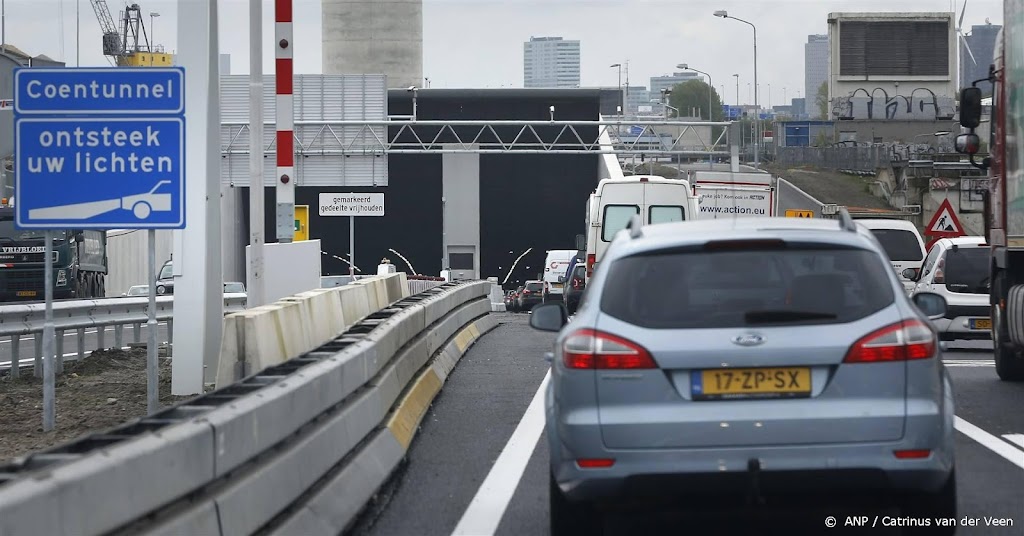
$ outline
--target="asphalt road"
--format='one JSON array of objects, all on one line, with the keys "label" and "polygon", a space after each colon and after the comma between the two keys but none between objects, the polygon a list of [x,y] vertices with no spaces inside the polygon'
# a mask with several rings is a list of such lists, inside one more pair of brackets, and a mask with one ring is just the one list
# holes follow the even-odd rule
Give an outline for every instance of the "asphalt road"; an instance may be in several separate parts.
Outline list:
[{"label": "asphalt road", "polygon": [[[19,343],[18,356],[22,365],[22,373],[31,373],[33,357],[40,354],[36,349],[36,344],[34,336],[22,336]],[[67,361],[77,359],[78,345],[78,331],[68,331],[63,334],[63,347],[61,351]],[[133,328],[129,326],[124,327],[122,333],[122,345],[126,346],[131,343],[139,342],[144,343],[148,340],[148,330],[146,324],[142,324],[139,329],[137,341]],[[0,370],[9,369],[13,348],[11,337],[5,337],[0,342]],[[85,330],[85,353],[99,348],[98,327]],[[104,348],[111,348],[115,346],[115,335],[113,326],[106,328],[104,336]],[[167,341],[167,322],[159,322],[158,340],[161,344]]]},{"label": "asphalt road", "polygon": [[[546,442],[537,422],[524,417],[547,373],[548,364],[541,356],[550,349],[554,336],[530,330],[523,315],[500,313],[504,323],[478,341],[458,364],[423,421],[405,463],[352,532],[361,536],[419,535],[452,535],[457,528],[472,536],[548,534],[548,456]],[[990,342],[950,344],[943,357],[955,382],[959,431],[956,437],[959,517],[976,519],[979,526],[959,528],[958,535],[1024,535],[1024,434],[1023,385],[1000,382],[995,375]],[[639,519],[613,516],[607,521],[606,534],[684,534],[694,526],[670,515]],[[796,514],[820,521],[823,534],[825,516],[863,513],[843,511],[840,504],[836,511],[740,513],[755,520],[759,533],[784,533]],[[1011,519],[1013,527],[985,527],[985,517]],[[731,520],[733,513],[708,513],[711,522]],[[853,531],[878,533],[881,529]]]}]

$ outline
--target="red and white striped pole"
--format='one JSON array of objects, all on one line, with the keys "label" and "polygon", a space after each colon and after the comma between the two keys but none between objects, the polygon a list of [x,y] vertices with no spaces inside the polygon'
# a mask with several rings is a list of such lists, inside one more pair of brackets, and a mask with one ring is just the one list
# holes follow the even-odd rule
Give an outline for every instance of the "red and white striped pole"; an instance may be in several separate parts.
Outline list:
[{"label": "red and white striped pole", "polygon": [[277,42],[275,57],[276,97],[276,146],[277,172],[276,197],[277,215],[276,220],[277,236],[278,242],[292,242],[294,237],[294,215],[295,191],[293,131],[294,127],[293,106],[293,53],[292,0],[275,0],[275,37]]}]

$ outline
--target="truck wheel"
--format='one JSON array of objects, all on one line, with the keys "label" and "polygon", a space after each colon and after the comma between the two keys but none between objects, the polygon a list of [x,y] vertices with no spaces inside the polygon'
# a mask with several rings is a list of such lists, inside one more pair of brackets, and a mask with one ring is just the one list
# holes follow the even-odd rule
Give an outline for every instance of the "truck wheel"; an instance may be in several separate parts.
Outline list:
[{"label": "truck wheel", "polygon": [[1006,320],[1008,335],[1008,341],[1019,347],[1024,346],[1024,285],[1014,285],[1009,290],[1007,294],[1006,311]]},{"label": "truck wheel", "polygon": [[1024,358],[1008,340],[1007,326],[1001,314],[998,306],[992,306],[993,334],[993,349],[996,372],[1000,379],[1004,381],[1024,381]]}]

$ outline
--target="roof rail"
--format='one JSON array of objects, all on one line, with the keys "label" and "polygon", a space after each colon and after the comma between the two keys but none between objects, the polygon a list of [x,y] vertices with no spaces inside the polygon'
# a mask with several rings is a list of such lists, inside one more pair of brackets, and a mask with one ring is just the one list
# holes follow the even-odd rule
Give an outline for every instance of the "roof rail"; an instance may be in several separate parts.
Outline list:
[{"label": "roof rail", "polygon": [[629,232],[631,240],[642,237],[642,222],[641,218],[639,214],[632,217],[628,223],[626,228]]},{"label": "roof rail", "polygon": [[852,232],[857,232],[857,226],[846,207],[839,207],[838,212],[840,227],[841,230]]}]

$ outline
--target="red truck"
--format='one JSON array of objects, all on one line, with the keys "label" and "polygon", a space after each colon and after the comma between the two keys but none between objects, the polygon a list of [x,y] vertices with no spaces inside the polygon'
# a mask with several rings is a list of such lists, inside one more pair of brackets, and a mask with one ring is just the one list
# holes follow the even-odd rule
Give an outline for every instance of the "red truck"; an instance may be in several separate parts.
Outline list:
[{"label": "red truck", "polygon": [[[957,136],[956,147],[958,152],[969,155],[972,164],[988,172],[990,181],[986,203],[985,233],[991,249],[989,287],[995,367],[998,375],[1004,381],[1024,382],[1024,45],[1024,0],[1005,0],[1004,5],[1004,26],[997,39],[994,61],[987,79],[973,81],[972,87],[962,88],[960,98],[960,123],[968,132]],[[982,93],[977,84],[989,82],[994,86],[991,115],[992,119],[989,155],[980,162],[974,161],[982,143],[974,130],[981,124],[982,109]]]}]

